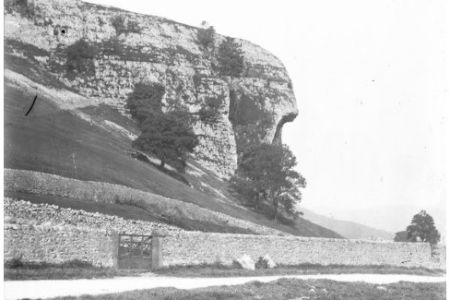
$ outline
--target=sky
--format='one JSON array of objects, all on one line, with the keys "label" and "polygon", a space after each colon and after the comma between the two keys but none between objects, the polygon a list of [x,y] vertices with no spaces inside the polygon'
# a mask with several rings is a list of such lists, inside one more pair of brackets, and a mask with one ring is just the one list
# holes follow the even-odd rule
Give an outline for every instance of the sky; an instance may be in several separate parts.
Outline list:
[{"label": "sky", "polygon": [[439,230],[445,232],[445,201],[448,197],[448,119],[445,113],[448,108],[448,40],[450,24],[446,18],[447,9],[445,0],[367,0],[256,1],[160,0],[156,1],[90,0],[96,3],[114,6],[141,13],[160,16],[197,27],[204,20],[213,25],[218,33],[249,40],[270,51],[283,61],[291,77],[300,112],[296,120],[284,126],[283,142],[289,145],[299,161],[298,169],[307,180],[301,206],[327,216],[353,221],[393,232],[404,230],[414,214],[425,208],[433,217]]}]

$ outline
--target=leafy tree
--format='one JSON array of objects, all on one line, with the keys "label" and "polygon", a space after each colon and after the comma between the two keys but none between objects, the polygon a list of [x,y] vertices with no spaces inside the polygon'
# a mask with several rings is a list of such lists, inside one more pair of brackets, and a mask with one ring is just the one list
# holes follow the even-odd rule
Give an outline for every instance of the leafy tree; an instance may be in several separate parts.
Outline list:
[{"label": "leafy tree", "polygon": [[154,115],[155,113],[162,114],[162,106],[161,101],[165,92],[165,88],[161,84],[155,83],[147,84],[141,83],[136,84],[132,93],[128,97],[126,108],[130,110],[131,117],[137,121],[139,126],[142,127],[143,122],[150,116]]},{"label": "leafy tree", "polygon": [[95,67],[93,59],[94,59],[97,51],[96,47],[84,39],[80,39],[71,45],[67,47],[66,52],[66,67],[69,74],[73,76],[77,73],[87,75],[95,75]]},{"label": "leafy tree", "polygon": [[186,112],[177,112],[173,111],[165,114],[159,113],[152,114],[143,122],[141,135],[133,142],[133,146],[144,152],[151,154],[159,158],[161,162],[160,166],[164,167],[167,161],[180,171],[184,170],[186,166],[187,155],[194,150],[198,143],[198,138],[190,127],[189,121],[190,115]]},{"label": "leafy tree", "polygon": [[242,157],[239,166],[238,174],[232,179],[232,183],[236,191],[247,197],[250,202],[255,203],[257,206],[263,202],[268,203],[272,206],[273,214],[273,218],[276,219],[281,205],[287,213],[291,215],[295,213],[295,204],[301,201],[301,197],[300,188],[305,187],[306,183],[304,178],[296,171],[293,168],[297,165],[296,158],[286,145],[261,144],[255,147],[250,148]]},{"label": "leafy tree", "polygon": [[431,244],[437,244],[440,239],[440,234],[436,228],[434,222],[433,218],[428,214],[427,214],[425,210],[421,210],[418,214],[414,215],[411,224],[406,228],[407,236],[407,241],[415,242],[419,240],[423,242],[428,242]]},{"label": "leafy tree", "polygon": [[[197,32],[197,39],[200,44],[205,48],[209,48],[214,46],[214,42],[215,30],[213,26],[203,28],[199,28]],[[202,25],[206,25],[206,24],[205,20],[204,22],[203,20]]]},{"label": "leafy tree", "polygon": [[137,139],[133,141],[132,146],[144,152],[152,155],[160,159],[161,163],[161,167],[165,167],[166,161],[170,163],[180,171],[184,170],[186,166],[186,161],[188,154],[194,150],[198,143],[198,138],[191,128],[192,118],[190,112],[179,110],[163,113],[161,101],[165,91],[164,86],[154,83],[152,84],[137,84],[133,92],[129,95],[126,107],[129,109],[132,116],[137,122],[141,130],[141,134]]},{"label": "leafy tree", "polygon": [[408,240],[407,236],[407,232],[405,231],[400,231],[395,234],[394,241],[397,242],[407,242]]},{"label": "leafy tree", "polygon": [[233,38],[227,37],[220,45],[218,51],[217,60],[219,64],[218,68],[220,73],[225,76],[233,76],[237,77],[240,76],[244,68],[244,61],[243,52],[239,44],[235,42]]}]

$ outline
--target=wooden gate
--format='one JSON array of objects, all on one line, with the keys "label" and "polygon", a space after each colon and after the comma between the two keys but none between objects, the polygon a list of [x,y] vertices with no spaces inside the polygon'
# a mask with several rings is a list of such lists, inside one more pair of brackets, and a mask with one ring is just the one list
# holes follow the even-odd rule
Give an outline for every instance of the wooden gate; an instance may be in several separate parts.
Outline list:
[{"label": "wooden gate", "polygon": [[146,235],[123,234],[119,234],[118,264],[118,268],[133,269],[151,269],[152,259],[152,248],[151,244],[152,240],[152,236]]}]

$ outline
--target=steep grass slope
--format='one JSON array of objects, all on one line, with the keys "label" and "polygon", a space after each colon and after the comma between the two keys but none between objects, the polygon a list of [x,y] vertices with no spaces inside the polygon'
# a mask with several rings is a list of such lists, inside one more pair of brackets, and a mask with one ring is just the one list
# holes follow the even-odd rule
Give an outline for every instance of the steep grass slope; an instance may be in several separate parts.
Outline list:
[{"label": "steep grass slope", "polygon": [[[7,76],[5,82],[5,168],[40,171],[77,179],[114,183],[188,202],[241,219],[297,235],[332,237],[340,237],[332,231],[302,219],[298,220],[295,225],[287,226],[268,219],[239,205],[238,201],[225,195],[226,191],[225,184],[218,178],[197,166],[193,165],[186,175],[186,180],[195,183],[191,186],[163,172],[151,164],[136,159],[129,155],[132,151],[129,137],[114,128],[113,124],[127,126],[128,119],[110,107],[103,109],[99,106],[85,110],[84,114],[78,109],[61,109],[62,98],[58,101],[62,86],[53,84],[51,76],[37,66],[32,59],[6,60],[6,70],[15,76]],[[28,65],[34,66],[31,78],[49,88],[46,93],[36,84],[37,90],[21,84],[21,78],[16,72],[29,76]],[[32,111],[28,116],[24,115],[37,92],[38,98]],[[70,206],[70,199],[58,199],[62,202]],[[105,118],[112,119],[109,126],[105,126]],[[85,205],[90,207],[90,199],[86,199]],[[97,118],[89,118],[89,112]],[[209,228],[213,231],[221,231],[216,228]],[[92,205],[91,210],[100,207]],[[201,191],[202,186],[209,191]],[[190,227],[186,225],[187,229],[199,229]],[[42,195],[38,198],[42,201]]]}]

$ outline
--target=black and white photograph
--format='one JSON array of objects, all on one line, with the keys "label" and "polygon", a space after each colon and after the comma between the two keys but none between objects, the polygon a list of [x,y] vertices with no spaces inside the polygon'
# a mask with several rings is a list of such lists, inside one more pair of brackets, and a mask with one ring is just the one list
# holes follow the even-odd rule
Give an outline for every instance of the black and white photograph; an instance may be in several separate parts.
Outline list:
[{"label": "black and white photograph", "polygon": [[4,299],[103,300],[402,300],[446,300],[446,204],[450,190],[450,127],[449,118],[450,4],[444,0],[226,0],[4,0],[2,19],[3,124],[3,178],[2,266]]}]

